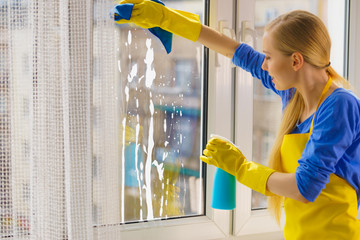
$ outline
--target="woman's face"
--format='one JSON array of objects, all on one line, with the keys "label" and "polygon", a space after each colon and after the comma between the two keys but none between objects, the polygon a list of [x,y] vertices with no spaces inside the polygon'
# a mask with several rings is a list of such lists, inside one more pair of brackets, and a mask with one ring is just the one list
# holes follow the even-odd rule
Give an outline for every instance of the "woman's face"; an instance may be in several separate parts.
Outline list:
[{"label": "woman's face", "polygon": [[265,54],[265,58],[262,65],[262,69],[268,72],[272,78],[272,80],[277,90],[286,90],[295,87],[295,72],[293,69],[293,61],[292,56],[287,56],[285,55],[275,48],[273,38],[271,33],[265,32],[263,39],[263,51]]}]

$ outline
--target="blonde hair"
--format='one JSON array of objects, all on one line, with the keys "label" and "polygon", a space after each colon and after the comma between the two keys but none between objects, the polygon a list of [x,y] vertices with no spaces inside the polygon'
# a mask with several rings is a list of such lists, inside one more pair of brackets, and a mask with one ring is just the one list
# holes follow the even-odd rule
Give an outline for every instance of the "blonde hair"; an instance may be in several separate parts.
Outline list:
[{"label": "blonde hair", "polygon": [[[271,33],[275,42],[275,48],[284,54],[289,56],[295,52],[301,53],[305,61],[317,68],[323,68],[327,70],[328,75],[332,77],[334,83],[342,87],[346,88],[350,87],[349,83],[343,78],[329,65],[330,61],[330,56],[331,42],[329,34],[326,27],[320,18],[311,13],[301,10],[297,10],[281,15],[275,19],[266,26],[265,31]],[[269,167],[281,172],[283,171],[282,168],[280,150],[284,135],[291,133],[299,119],[304,109],[304,101],[300,93],[296,89],[294,95],[286,107],[276,139],[270,154]],[[280,223],[281,209],[284,198],[280,196],[274,195],[269,197],[268,206],[278,223]]]}]

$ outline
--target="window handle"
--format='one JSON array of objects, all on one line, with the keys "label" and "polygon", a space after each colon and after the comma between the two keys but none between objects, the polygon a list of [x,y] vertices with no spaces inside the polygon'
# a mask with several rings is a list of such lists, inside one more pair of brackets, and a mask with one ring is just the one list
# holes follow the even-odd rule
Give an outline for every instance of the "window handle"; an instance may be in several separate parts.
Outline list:
[{"label": "window handle", "polygon": [[257,36],[255,29],[254,30],[251,26],[251,22],[249,21],[241,21],[241,27],[240,29],[238,38],[241,42],[250,44],[251,45],[256,46],[256,42]]},{"label": "window handle", "polygon": [[[225,20],[221,20],[219,21],[218,22],[218,31],[228,37],[234,40],[236,40],[236,35],[235,30],[229,27],[229,22]],[[219,60],[219,53],[216,53],[215,56],[215,66],[217,67],[219,67],[223,64],[219,63],[222,61],[221,60]],[[231,60],[225,57],[223,58],[227,60],[224,61],[230,61],[231,68],[235,68],[236,66],[233,64],[232,64]]]}]

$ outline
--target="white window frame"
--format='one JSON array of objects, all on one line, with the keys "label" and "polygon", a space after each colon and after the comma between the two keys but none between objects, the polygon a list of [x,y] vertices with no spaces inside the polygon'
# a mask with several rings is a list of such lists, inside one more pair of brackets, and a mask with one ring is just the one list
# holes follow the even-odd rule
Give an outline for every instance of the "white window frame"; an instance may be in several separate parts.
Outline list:
[{"label": "white window frame", "polygon": [[[234,215],[234,235],[242,239],[263,239],[265,235],[267,239],[283,239],[283,234],[281,228],[277,225],[276,221],[272,218],[267,210],[252,210],[251,202],[252,198],[252,190],[237,182],[236,195],[238,204]],[[235,142],[241,149],[245,156],[247,156],[248,160],[252,160],[253,118],[253,85],[254,80],[251,74],[240,68],[236,68],[236,90],[235,104],[236,108],[235,115]],[[254,47],[255,36],[254,27],[255,0],[239,0],[237,4],[237,17],[236,24],[237,40],[245,43]]]},{"label": "white window frame", "polygon": [[[358,13],[360,12],[360,5],[359,1],[355,0],[349,0],[349,16],[350,14],[349,21],[349,42],[348,59],[349,57],[348,64],[348,78],[350,82],[355,89],[357,95],[360,97],[360,71],[359,67],[360,63],[360,44],[359,46],[360,38],[360,17]],[[360,208],[358,211],[358,219],[360,219]]]},{"label": "white window frame", "polygon": [[[221,135],[234,141],[242,150],[244,154],[251,160],[252,153],[253,105],[253,79],[251,75],[243,70],[232,65],[231,60],[216,53],[211,53],[215,56],[210,55],[210,60],[214,59],[214,64],[210,62],[209,85],[209,98],[208,133]],[[222,217],[226,219],[225,215],[226,211],[231,218],[231,235],[243,239],[253,239],[257,238],[262,239],[266,235],[266,239],[283,239],[282,231],[266,210],[251,211],[251,190],[237,182],[236,193],[237,205],[235,210],[231,211],[212,210],[217,214],[223,213]],[[243,42],[242,35],[251,35],[251,29],[255,28],[249,23],[254,23],[255,5],[255,0],[219,0],[215,1],[211,1],[213,10],[210,15],[210,26],[218,29],[229,36]],[[253,40],[251,36],[244,41],[248,44],[253,45]],[[243,33],[241,28],[248,28]],[[208,191],[208,197],[212,193]],[[228,10],[233,8],[233,12]],[[217,9],[213,9],[214,5]]]},{"label": "white window frame", "polygon": [[360,94],[360,71],[359,67],[360,63],[360,44],[359,46],[360,38],[360,14],[359,16],[360,9],[360,5],[359,1],[355,0],[349,0],[350,8],[349,6],[350,11],[349,12],[350,16],[349,23],[349,64],[348,75],[350,83],[352,84],[357,91],[357,94]]}]

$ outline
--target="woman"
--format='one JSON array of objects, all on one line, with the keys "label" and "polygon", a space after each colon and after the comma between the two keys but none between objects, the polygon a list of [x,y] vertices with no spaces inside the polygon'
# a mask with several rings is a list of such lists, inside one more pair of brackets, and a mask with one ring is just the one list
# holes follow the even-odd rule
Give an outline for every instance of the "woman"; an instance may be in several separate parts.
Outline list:
[{"label": "woman", "polygon": [[[348,90],[343,89],[348,86],[347,82],[334,71],[330,65],[330,52],[331,42],[326,27],[318,17],[305,11],[294,11],[278,17],[267,26],[263,40],[263,55],[245,44],[237,42],[210,28],[201,24],[197,15],[167,8],[153,1],[127,0],[120,4],[134,3],[130,21],[145,28],[160,27],[165,30],[201,43],[217,52],[232,58],[234,64],[247,70],[255,77],[261,80],[264,86],[272,90],[282,98],[284,113],[281,126],[271,154],[269,167],[247,161],[239,149],[229,141],[216,137],[210,139],[201,157],[202,161],[220,168],[236,176],[238,181],[257,191],[270,196],[269,208],[273,211],[278,222],[282,204],[284,204],[286,222],[284,231],[285,239],[360,239],[360,221],[356,220],[360,185],[360,100]],[[117,23],[125,23],[129,21],[121,20]]]}]

